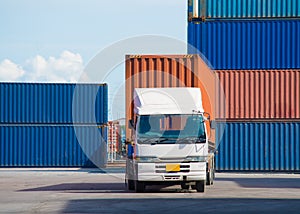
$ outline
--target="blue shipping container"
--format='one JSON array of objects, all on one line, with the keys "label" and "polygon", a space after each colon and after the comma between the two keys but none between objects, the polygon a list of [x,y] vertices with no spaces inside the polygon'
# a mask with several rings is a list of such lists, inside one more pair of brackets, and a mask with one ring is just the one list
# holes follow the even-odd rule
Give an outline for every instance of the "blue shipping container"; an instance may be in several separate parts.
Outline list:
[{"label": "blue shipping container", "polygon": [[108,118],[108,90],[106,84],[60,84],[26,83],[0,83],[0,123],[11,124],[9,123],[38,124],[52,123],[55,124],[96,124],[103,124],[107,122]]},{"label": "blue shipping container", "polygon": [[[189,22],[188,27],[188,43],[200,51],[207,59],[211,64],[214,69],[291,69],[300,68],[300,20],[283,20],[279,21],[249,21],[205,22],[203,23]],[[189,48],[189,53],[196,53],[195,49]]]},{"label": "blue shipping container", "polygon": [[[227,123],[226,126],[223,137],[218,148],[218,153],[216,156],[216,169],[220,171],[300,171],[300,123],[293,122],[285,123],[281,122],[281,123],[272,122],[268,123],[254,122],[256,123]],[[217,135],[220,136],[220,129],[217,129]]]},{"label": "blue shipping container", "polygon": [[[97,166],[106,162],[106,128],[99,128],[95,126],[44,126],[0,126],[0,166],[3,167],[89,167],[94,166],[92,162],[96,160]],[[103,136],[103,140],[99,138],[99,136]],[[87,157],[93,157],[92,161]],[[80,143],[78,139],[81,139]]]},{"label": "blue shipping container", "polygon": [[190,18],[213,19],[251,19],[286,18],[293,18],[300,17],[300,0],[189,0],[188,10]]}]

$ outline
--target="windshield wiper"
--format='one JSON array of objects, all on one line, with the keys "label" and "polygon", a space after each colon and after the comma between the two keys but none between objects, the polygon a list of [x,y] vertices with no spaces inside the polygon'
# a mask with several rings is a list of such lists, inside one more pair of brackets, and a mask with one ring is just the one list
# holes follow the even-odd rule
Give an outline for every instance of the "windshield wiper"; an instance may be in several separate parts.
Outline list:
[{"label": "windshield wiper", "polygon": [[188,142],[192,142],[197,140],[197,137],[191,137],[190,136],[186,137],[180,138],[176,141],[179,142],[177,141],[181,142],[184,141]]},{"label": "windshield wiper", "polygon": [[195,137],[187,136],[188,137],[180,138],[176,141],[182,142],[183,141],[189,142],[192,143],[202,142],[201,143],[206,141],[206,137],[204,136]]},{"label": "windshield wiper", "polygon": [[148,138],[145,140],[140,140],[138,141],[142,144],[146,144],[146,143],[154,141],[154,142],[160,139],[157,137],[153,138]]},{"label": "windshield wiper", "polygon": [[152,145],[166,141],[170,140],[169,139],[164,137],[158,137],[160,138],[156,137],[157,138],[150,138],[146,140],[140,142],[143,144],[146,144],[147,142],[151,142],[151,146]]},{"label": "windshield wiper", "polygon": [[162,137],[160,138],[153,143],[150,144],[152,145],[166,141],[170,140],[171,139],[164,137]]},{"label": "windshield wiper", "polygon": [[199,136],[197,139],[196,143],[206,143],[206,136]]}]

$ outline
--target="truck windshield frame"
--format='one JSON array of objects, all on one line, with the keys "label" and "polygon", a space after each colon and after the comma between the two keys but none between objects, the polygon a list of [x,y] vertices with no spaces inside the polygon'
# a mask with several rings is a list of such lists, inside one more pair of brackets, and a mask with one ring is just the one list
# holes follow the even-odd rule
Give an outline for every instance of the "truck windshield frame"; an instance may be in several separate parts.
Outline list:
[{"label": "truck windshield frame", "polygon": [[202,114],[159,114],[155,115],[141,115],[137,116],[136,135],[139,144],[171,144],[178,143],[182,144],[193,143],[206,143],[206,132],[204,122],[204,118]]}]

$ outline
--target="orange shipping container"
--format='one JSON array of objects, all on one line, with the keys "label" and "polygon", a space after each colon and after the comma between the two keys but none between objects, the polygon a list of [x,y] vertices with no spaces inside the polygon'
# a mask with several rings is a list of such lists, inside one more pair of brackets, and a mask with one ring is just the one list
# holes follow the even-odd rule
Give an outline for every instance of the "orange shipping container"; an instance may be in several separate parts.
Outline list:
[{"label": "orange shipping container", "polygon": [[[126,58],[126,117],[127,124],[130,119],[134,119],[133,104],[133,96],[134,88],[147,88],[170,87],[197,87],[201,89],[204,110],[210,114],[213,120],[215,113],[215,81],[216,74],[210,70],[208,66],[204,62],[199,55],[127,55]],[[126,138],[131,138],[131,131],[126,125]],[[210,140],[214,142],[214,133],[209,130]]]},{"label": "orange shipping container", "polygon": [[221,113],[220,117],[225,118],[228,120],[262,120],[279,119],[283,120],[296,119],[300,119],[300,70],[217,70],[221,85],[223,87],[226,99],[226,107],[225,116]]}]

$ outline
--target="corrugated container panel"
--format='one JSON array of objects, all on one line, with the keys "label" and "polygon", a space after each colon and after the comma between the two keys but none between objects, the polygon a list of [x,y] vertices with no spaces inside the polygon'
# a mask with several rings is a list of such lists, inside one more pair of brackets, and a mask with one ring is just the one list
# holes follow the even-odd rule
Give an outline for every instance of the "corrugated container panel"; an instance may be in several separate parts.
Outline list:
[{"label": "corrugated container panel", "polygon": [[[271,122],[269,123],[227,123],[222,140],[221,140],[216,157],[216,168],[220,171],[300,171],[300,123],[295,122],[287,123],[281,122],[279,123]],[[217,129],[217,135],[220,135],[220,129]]]},{"label": "corrugated container panel", "polygon": [[[248,21],[206,22],[202,23],[188,22],[188,43],[200,51],[208,60],[214,69],[293,69],[300,68],[300,20],[275,20],[271,21]],[[189,48],[189,53],[195,53],[195,49]]]},{"label": "corrugated container panel", "polygon": [[[107,86],[106,84],[60,84],[22,83],[0,83],[0,123],[5,123],[9,124],[13,123],[34,124],[43,124],[47,123],[60,124],[70,124],[75,123],[86,124],[93,123],[102,124],[107,122],[108,113]],[[74,116],[72,114],[72,108],[75,107]],[[76,88],[76,94],[74,92]]]},{"label": "corrugated container panel", "polygon": [[[77,140],[77,136],[80,136],[80,138],[86,137],[91,144],[99,142],[99,135],[102,135],[106,140],[106,128],[99,128],[96,126],[76,126],[76,137],[74,126],[47,126],[43,125],[37,126],[30,126],[14,125],[12,126],[0,126],[0,166],[3,167],[77,167],[89,167],[94,166],[90,159],[85,155],[93,152],[86,146],[81,148],[81,144]],[[105,162],[105,156],[99,155],[99,161]]]},{"label": "corrugated container panel", "polygon": [[225,115],[220,115],[221,118],[232,119],[300,119],[300,69],[295,70],[217,70],[217,73],[226,98],[226,111]]},{"label": "corrugated container panel", "polygon": [[[126,121],[134,119],[133,94],[135,88],[162,87],[197,87],[201,89],[204,110],[210,113],[212,118],[214,118],[212,106],[215,106],[215,92],[214,94],[215,76],[211,72],[207,66],[198,55],[127,55],[126,58]],[[131,131],[126,126],[126,137],[131,138]],[[203,78],[207,81],[204,84],[200,79],[200,75],[208,75]],[[208,84],[213,90],[206,90]],[[214,134],[211,135],[213,139]]]},{"label": "corrugated container panel", "polygon": [[300,0],[189,0],[189,20],[194,19],[226,19],[256,19],[285,18],[295,18],[300,17]]}]

